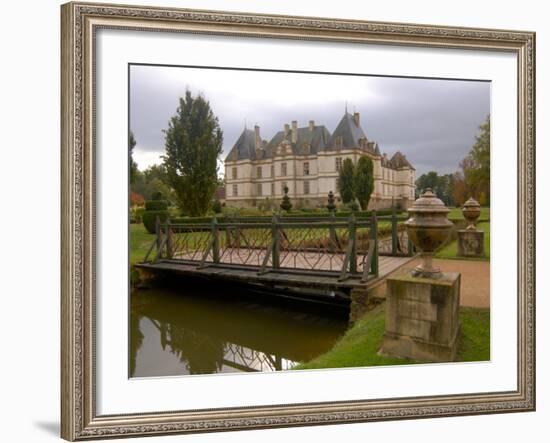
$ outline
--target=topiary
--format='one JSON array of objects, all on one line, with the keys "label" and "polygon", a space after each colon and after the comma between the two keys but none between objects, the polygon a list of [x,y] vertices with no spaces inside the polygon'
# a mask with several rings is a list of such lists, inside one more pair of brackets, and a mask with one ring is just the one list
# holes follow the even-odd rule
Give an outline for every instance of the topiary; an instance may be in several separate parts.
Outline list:
[{"label": "topiary", "polygon": [[156,222],[157,216],[162,224],[169,218],[168,201],[162,199],[162,192],[155,192],[152,196],[152,200],[145,201],[145,210],[142,215],[142,221],[146,229],[149,233],[154,234],[156,230]]},{"label": "topiary", "polygon": [[168,208],[168,201],[164,200],[150,200],[145,202],[145,210],[148,211],[158,211],[167,210]]},{"label": "topiary", "polygon": [[150,234],[154,234],[156,231],[156,222],[157,216],[162,224],[167,221],[169,217],[169,212],[166,210],[159,210],[157,211],[145,211],[142,216],[142,220],[143,224],[146,229]]},{"label": "topiary", "polygon": [[292,204],[289,197],[288,198],[288,193],[289,189],[286,185],[283,190],[284,191],[284,195],[282,199],[282,201],[280,205],[280,208],[285,211],[288,212],[292,209]]}]

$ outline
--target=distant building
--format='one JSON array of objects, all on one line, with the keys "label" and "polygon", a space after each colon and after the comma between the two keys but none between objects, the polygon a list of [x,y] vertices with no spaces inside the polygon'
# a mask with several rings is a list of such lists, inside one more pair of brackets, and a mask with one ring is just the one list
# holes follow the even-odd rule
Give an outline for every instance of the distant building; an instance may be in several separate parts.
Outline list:
[{"label": "distant building", "polygon": [[225,160],[226,204],[243,207],[254,206],[266,198],[281,200],[285,186],[289,187],[289,196],[295,205],[299,202],[305,206],[317,206],[326,204],[328,194],[331,190],[339,197],[337,182],[343,159],[350,158],[355,162],[362,156],[368,156],[373,160],[375,186],[368,208],[381,209],[391,207],[392,204],[406,209],[414,199],[415,179],[415,169],[401,152],[396,152],[390,159],[385,153],[381,154],[377,142],[368,140],[360,124],[360,114],[356,112],[352,115],[346,111],[333,133],[322,125],[316,125],[312,119],[306,127],[298,127],[296,120],[291,125],[285,124],[283,130],[276,133],[269,142],[261,138],[259,126],[255,126],[254,130],[244,129]]}]

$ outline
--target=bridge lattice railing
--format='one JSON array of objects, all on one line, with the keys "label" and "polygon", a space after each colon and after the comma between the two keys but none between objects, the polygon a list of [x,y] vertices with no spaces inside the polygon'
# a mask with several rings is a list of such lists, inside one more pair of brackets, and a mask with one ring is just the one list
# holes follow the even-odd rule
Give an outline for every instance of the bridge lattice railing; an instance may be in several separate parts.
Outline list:
[{"label": "bridge lattice railing", "polygon": [[[380,230],[378,218],[374,215],[369,219],[356,219],[352,216],[347,220],[332,218],[328,220],[282,220],[275,215],[271,222],[239,221],[218,223],[214,217],[211,223],[157,223],[155,242],[144,261],[156,249],[155,260],[164,259],[195,263],[199,266],[226,265],[237,267],[255,267],[259,273],[281,270],[334,275],[336,273],[343,279],[359,273],[365,281],[370,275],[378,275],[378,254],[409,255],[412,251],[404,230],[399,225],[397,217],[381,218],[384,229]],[[384,234],[378,239],[379,231]]]}]

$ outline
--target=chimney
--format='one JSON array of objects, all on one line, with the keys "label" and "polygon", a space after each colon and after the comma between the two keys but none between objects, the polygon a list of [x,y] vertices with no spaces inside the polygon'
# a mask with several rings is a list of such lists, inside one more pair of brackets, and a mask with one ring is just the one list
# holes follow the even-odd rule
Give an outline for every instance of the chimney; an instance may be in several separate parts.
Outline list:
[{"label": "chimney", "polygon": [[354,112],[353,118],[356,126],[359,126],[360,124],[360,114],[358,112]]},{"label": "chimney", "polygon": [[292,143],[297,143],[297,121],[295,120],[293,121],[292,122],[292,136],[291,134],[292,139]]},{"label": "chimney", "polygon": [[312,131],[313,131],[313,130],[315,126],[315,121],[313,120],[309,120],[309,130]]},{"label": "chimney", "polygon": [[290,130],[290,128],[289,124],[285,124],[284,127],[284,138],[287,139],[288,139],[288,135]]},{"label": "chimney", "polygon": [[255,148],[260,150],[261,146],[260,129],[261,128],[257,125],[254,126],[255,134]]}]

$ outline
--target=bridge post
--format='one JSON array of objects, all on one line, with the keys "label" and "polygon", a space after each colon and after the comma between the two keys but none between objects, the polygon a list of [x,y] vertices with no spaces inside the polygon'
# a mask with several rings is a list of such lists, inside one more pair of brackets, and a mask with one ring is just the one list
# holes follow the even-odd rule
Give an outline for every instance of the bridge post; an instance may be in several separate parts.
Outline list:
[{"label": "bridge post", "polygon": [[156,256],[161,259],[162,253],[161,249],[162,243],[162,231],[160,219],[157,215],[155,222],[156,243],[156,248],[157,252]]},{"label": "bridge post", "polygon": [[356,224],[355,213],[351,213],[349,220],[349,235],[348,241],[352,243],[349,262],[350,269],[350,273],[353,274],[357,272],[357,254],[356,231]]},{"label": "bridge post", "polygon": [[378,254],[377,231],[377,219],[376,212],[374,209],[371,213],[370,234],[371,239],[374,240],[374,250],[371,263],[371,273],[377,276],[379,272],[378,265]]},{"label": "bridge post", "polygon": [[280,235],[279,231],[278,218],[276,214],[274,214],[272,220],[272,265],[273,269],[278,269],[280,266],[279,250],[280,246]]},{"label": "bridge post", "polygon": [[219,254],[219,235],[216,216],[214,215],[212,219],[211,227],[212,243],[212,252],[213,262],[215,263],[219,263],[220,259]]},{"label": "bridge post", "polygon": [[331,210],[330,213],[330,223],[331,225],[329,229],[329,252],[333,253],[337,248],[336,231],[334,226],[335,218],[335,214],[333,210]]},{"label": "bridge post", "polygon": [[166,238],[166,250],[168,260],[173,258],[173,239],[172,232],[169,219],[167,219],[164,226]]},{"label": "bridge post", "polygon": [[392,240],[392,256],[396,256],[397,254],[398,239],[397,232],[397,219],[395,206],[392,206],[392,216],[391,221],[392,225],[391,227],[392,237],[391,242]]}]

